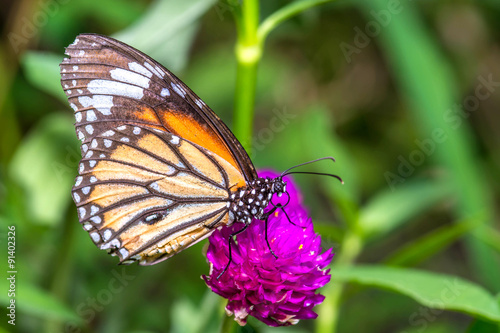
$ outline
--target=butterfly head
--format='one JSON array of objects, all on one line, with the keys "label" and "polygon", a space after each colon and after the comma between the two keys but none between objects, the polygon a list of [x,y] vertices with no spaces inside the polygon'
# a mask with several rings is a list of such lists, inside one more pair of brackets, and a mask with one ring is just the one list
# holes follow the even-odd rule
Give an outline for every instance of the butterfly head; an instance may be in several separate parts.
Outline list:
[{"label": "butterfly head", "polygon": [[271,189],[271,193],[276,194],[280,197],[285,193],[286,193],[286,182],[284,181],[283,180],[281,176],[280,176],[271,180],[272,184]]}]

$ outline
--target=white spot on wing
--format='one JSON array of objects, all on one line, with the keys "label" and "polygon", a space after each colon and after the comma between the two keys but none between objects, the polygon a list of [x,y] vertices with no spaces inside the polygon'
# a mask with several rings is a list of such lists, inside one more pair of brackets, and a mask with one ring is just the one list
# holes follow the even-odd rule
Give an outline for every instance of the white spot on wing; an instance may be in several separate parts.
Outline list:
[{"label": "white spot on wing", "polygon": [[75,116],[76,122],[80,122],[82,120],[82,116],[81,112],[77,112],[76,114],[75,112]]},{"label": "white spot on wing", "polygon": [[79,197],[78,193],[74,192],[76,193],[73,193],[73,196],[76,203],[79,203],[80,201],[80,195]]},{"label": "white spot on wing", "polygon": [[139,127],[134,127],[133,132],[133,134],[138,135],[140,134],[141,130]]},{"label": "white spot on wing", "polygon": [[90,162],[89,160],[89,165],[92,169],[96,164],[96,161],[95,160],[91,160]]},{"label": "white spot on wing", "polygon": [[80,218],[84,218],[86,214],[86,212],[85,208],[81,207],[79,209]]},{"label": "white spot on wing", "polygon": [[118,248],[121,245],[119,240],[117,239],[113,239],[111,242],[107,243],[101,245],[100,249]]},{"label": "white spot on wing", "polygon": [[112,141],[108,139],[105,139],[103,140],[105,147],[109,148],[112,144]]},{"label": "white spot on wing", "polygon": [[121,68],[117,68],[110,71],[110,74],[113,79],[124,82],[134,85],[140,86],[144,88],[149,88],[149,83],[150,79],[149,78],[131,71],[126,70]]},{"label": "white spot on wing", "polygon": [[100,241],[100,237],[98,233],[96,232],[92,232],[94,233],[90,233],[90,235],[93,241],[96,243]]},{"label": "white spot on wing", "polygon": [[121,248],[119,251],[119,252],[122,257],[122,258],[126,258],[127,257],[129,253],[125,248]]},{"label": "white spot on wing", "polygon": [[145,62],[144,65],[147,69],[151,71],[152,73],[161,78],[163,78],[164,75],[156,70],[152,65],[147,62]]},{"label": "white spot on wing", "polygon": [[107,229],[106,229],[103,234],[103,240],[106,241],[110,239],[112,235],[112,234],[111,230]]},{"label": "white spot on wing", "polygon": [[91,176],[90,181],[91,183],[95,183],[97,180],[98,179],[94,176]]},{"label": "white spot on wing", "polygon": [[143,66],[136,62],[132,62],[128,64],[128,65],[130,69],[136,72],[144,75],[150,78],[152,77],[153,73],[149,71]]},{"label": "white spot on wing", "polygon": [[88,110],[86,114],[86,117],[87,121],[92,122],[92,121],[96,121],[97,119],[95,112],[92,110]]},{"label": "white spot on wing", "polygon": [[164,76],[164,73],[162,69],[157,66],[155,66],[156,71],[158,72],[161,78],[165,77]]},{"label": "white spot on wing", "polygon": [[101,135],[103,136],[110,137],[108,136],[113,136],[115,133],[113,130],[109,130],[105,132]]},{"label": "white spot on wing", "polygon": [[78,108],[74,103],[70,103],[71,108],[75,111],[79,110],[78,109]]},{"label": "white spot on wing", "polygon": [[95,217],[91,217],[90,220],[91,221],[95,223],[96,224],[100,224],[102,221],[100,217],[98,216],[93,216]]},{"label": "white spot on wing", "polygon": [[87,134],[88,132],[91,136],[93,134],[94,130],[93,126],[91,125],[86,125],[85,130],[86,128]]},{"label": "white spot on wing", "polygon": [[196,104],[199,108],[203,108],[204,104],[204,102],[199,99],[196,99],[195,102]]},{"label": "white spot on wing", "polygon": [[179,137],[178,137],[174,135],[172,135],[170,142],[173,144],[177,145],[178,143],[179,145]]},{"label": "white spot on wing", "polygon": [[182,87],[180,85],[173,82],[171,82],[171,85],[174,91],[183,98],[185,98],[186,94],[186,93]]},{"label": "white spot on wing", "polygon": [[113,96],[99,95],[94,95],[93,97],[85,96],[78,96],[78,100],[82,106],[86,108],[88,107],[92,107],[96,109],[104,115],[111,115],[111,108],[113,105]]},{"label": "white spot on wing", "polygon": [[116,128],[121,131],[122,131],[126,129],[126,125],[123,125]]},{"label": "white spot on wing", "polygon": [[75,186],[79,186],[81,183],[83,179],[83,178],[82,176],[78,176],[76,179],[75,184]]},{"label": "white spot on wing", "polygon": [[99,209],[98,207],[93,205],[92,207],[91,205],[91,215],[95,215],[99,210]]},{"label": "white spot on wing", "polygon": [[143,98],[144,92],[143,88],[132,85],[125,83],[115,81],[107,80],[97,79],[89,82],[87,87],[90,92],[94,94],[103,95],[114,95],[126,97],[139,100]]},{"label": "white spot on wing", "polygon": [[163,88],[161,91],[161,96],[166,97],[166,96],[170,96],[170,92],[168,88]]},{"label": "white spot on wing", "polygon": [[90,191],[90,186],[85,186],[87,187],[82,188],[82,192],[86,195],[88,195]]}]

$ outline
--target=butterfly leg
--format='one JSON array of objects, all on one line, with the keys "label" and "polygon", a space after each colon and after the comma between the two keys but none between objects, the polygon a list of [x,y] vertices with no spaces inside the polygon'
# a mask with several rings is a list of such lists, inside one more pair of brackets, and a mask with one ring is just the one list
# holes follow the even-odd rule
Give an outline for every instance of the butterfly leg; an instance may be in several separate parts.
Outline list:
[{"label": "butterfly leg", "polygon": [[229,267],[229,266],[232,261],[232,254],[231,241],[233,238],[235,236],[241,233],[247,229],[249,225],[245,223],[245,226],[241,229],[237,231],[232,233],[228,238],[228,244],[229,256],[229,260],[223,271],[217,276],[217,280],[226,272]]},{"label": "butterfly leg", "polygon": [[[279,257],[275,254],[270,245],[268,237],[268,221],[270,214],[265,214],[267,215],[265,219],[265,236],[266,242],[271,253],[277,260],[278,258]],[[270,213],[274,212],[276,209],[276,207],[270,212]]]}]

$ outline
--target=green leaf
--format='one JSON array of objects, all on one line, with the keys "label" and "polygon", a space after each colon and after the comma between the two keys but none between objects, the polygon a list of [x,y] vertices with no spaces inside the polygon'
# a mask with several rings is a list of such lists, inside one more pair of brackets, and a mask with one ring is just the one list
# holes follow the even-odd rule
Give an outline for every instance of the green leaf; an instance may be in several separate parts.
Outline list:
[{"label": "green leaf", "polygon": [[490,246],[498,252],[500,252],[500,232],[497,230],[490,227],[485,227],[475,234],[476,237],[481,240],[486,244]]},{"label": "green leaf", "polygon": [[17,182],[25,191],[27,211],[33,222],[48,225],[56,225],[63,219],[67,206],[71,200],[71,189],[76,172],[80,154],[71,116],[60,113],[54,113],[42,119],[32,131],[21,143],[14,156],[9,166],[9,172],[13,180]]},{"label": "green leaf", "polygon": [[[458,219],[465,219],[471,216],[482,216],[484,225],[491,225],[495,219],[495,207],[481,163],[477,163],[478,156],[475,150],[475,139],[466,118],[471,114],[465,109],[463,115],[453,110],[454,106],[462,103],[463,98],[459,98],[457,86],[458,81],[452,70],[450,61],[445,58],[435,37],[430,34],[418,12],[416,3],[411,1],[397,2],[396,6],[391,7],[392,1],[387,0],[357,1],[368,21],[374,22],[374,15],[381,17],[382,13],[391,22],[384,22],[376,41],[386,57],[385,61],[391,68],[396,84],[407,101],[420,132],[416,140],[429,143],[432,148],[424,149],[417,147],[406,156],[418,150],[436,162],[448,172],[457,198],[457,205],[453,208]],[[500,266],[491,264],[498,261],[498,256],[493,250],[473,236],[465,238],[474,271],[492,290],[500,290]],[[480,88],[481,79],[473,83]],[[486,75],[482,80],[489,80]]]},{"label": "green leaf", "polygon": [[475,319],[467,329],[467,333],[499,333],[500,331],[500,325],[498,324],[494,324],[490,322],[486,322],[482,320],[478,319]]},{"label": "green leaf", "polygon": [[415,325],[410,326],[399,332],[402,333],[423,333],[421,332],[430,333],[456,333],[460,325],[456,323],[450,322],[442,323],[444,322],[429,322],[426,320],[424,325],[424,322],[417,322],[422,325],[415,326]]},{"label": "green leaf", "polygon": [[201,16],[212,6],[216,3],[216,0],[187,0],[183,1],[167,0],[158,0],[152,4],[147,12],[137,22],[121,32],[114,34],[114,37],[137,48],[146,53],[151,57],[163,64],[172,71],[178,71],[185,65],[189,49],[191,45],[198,27],[197,23]]},{"label": "green leaf", "polygon": [[5,278],[0,279],[0,289],[6,292],[0,293],[0,302],[3,307],[10,305],[10,300],[15,299],[15,308],[28,314],[42,318],[48,318],[71,321],[78,323],[82,323],[82,319],[72,310],[48,292],[30,283],[19,280],[19,276],[16,276],[17,280],[15,282],[15,297],[11,298],[8,295],[7,290],[9,290],[9,281]]},{"label": "green leaf", "polygon": [[455,276],[433,273],[411,269],[403,269],[378,266],[359,266],[355,267],[337,267],[332,273],[332,279],[338,281],[353,282],[361,284],[390,290],[410,297],[427,307],[459,311],[477,317],[492,321],[500,321],[500,307],[497,299],[480,286]]},{"label": "green leaf", "polygon": [[393,266],[414,266],[437,253],[458,239],[478,225],[478,221],[473,220],[471,221],[461,221],[447,225],[432,231],[418,239],[412,241],[405,246],[397,251],[384,262],[387,264]]},{"label": "green leaf", "polygon": [[[182,298],[176,301],[172,313],[172,326],[170,331],[175,333],[176,332],[195,333],[202,332],[218,332],[218,324],[214,320],[214,316],[217,315],[218,306],[220,302],[221,298],[214,293],[209,289],[207,289],[200,305],[196,306],[193,302],[186,298]],[[193,318],[197,318],[197,320],[193,320]]]},{"label": "green leaf", "polygon": [[389,189],[380,193],[373,199],[361,210],[359,220],[359,226],[363,233],[368,236],[372,236],[384,234],[390,231],[414,217],[424,212],[430,208],[441,202],[452,194],[452,187],[448,182],[439,180],[435,181],[417,181],[400,186],[394,191]]},{"label": "green leaf", "polygon": [[41,90],[65,102],[67,100],[61,85],[60,80],[59,65],[63,59],[63,54],[60,55],[44,52],[27,51],[21,59],[21,65],[28,81]]}]

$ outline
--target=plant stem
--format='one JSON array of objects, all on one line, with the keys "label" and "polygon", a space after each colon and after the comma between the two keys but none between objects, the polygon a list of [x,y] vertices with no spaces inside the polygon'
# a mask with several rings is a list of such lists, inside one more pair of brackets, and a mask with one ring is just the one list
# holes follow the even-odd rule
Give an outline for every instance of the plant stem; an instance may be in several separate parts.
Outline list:
[{"label": "plant stem", "polygon": [[284,21],[312,7],[327,3],[333,0],[304,0],[302,1],[297,1],[293,2],[282,8],[278,10],[265,19],[260,26],[258,30],[258,35],[259,39],[262,44],[264,43],[267,36],[274,28]]},{"label": "plant stem", "polygon": [[235,15],[237,22],[238,40],[236,45],[237,73],[235,96],[234,119],[233,129],[236,137],[238,138],[246,150],[250,153],[253,124],[257,77],[257,68],[262,56],[265,39],[270,32],[281,23],[293,16],[298,14],[307,9],[332,1],[333,0],[306,0],[294,2],[284,7],[272,14],[259,25],[259,4],[258,0],[243,0],[239,15]]},{"label": "plant stem", "polygon": [[234,328],[235,322],[232,316],[228,316],[225,312],[223,315],[222,323],[221,324],[220,333],[230,333],[234,331]]},{"label": "plant stem", "polygon": [[261,58],[262,50],[257,37],[257,32],[259,20],[259,4],[257,0],[244,0],[242,6],[241,11],[240,22],[238,22],[238,39],[236,47],[237,70],[237,74],[235,96],[234,121],[234,131],[235,135],[240,141],[246,150],[250,153],[254,113],[257,72],[258,64]]}]

